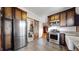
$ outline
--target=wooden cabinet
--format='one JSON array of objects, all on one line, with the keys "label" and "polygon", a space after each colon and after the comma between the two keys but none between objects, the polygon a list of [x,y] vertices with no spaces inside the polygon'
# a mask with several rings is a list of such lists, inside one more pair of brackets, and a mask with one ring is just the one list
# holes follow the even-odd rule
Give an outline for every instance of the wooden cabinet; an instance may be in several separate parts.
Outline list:
[{"label": "wooden cabinet", "polygon": [[52,15],[48,17],[49,21],[49,23],[52,27],[52,25],[55,26],[53,25],[58,26],[59,26],[59,21],[60,23],[59,18],[59,14],[54,14],[56,15]]},{"label": "wooden cabinet", "polygon": [[59,14],[56,14],[55,16],[55,20],[58,21],[59,19]]},{"label": "wooden cabinet", "polygon": [[15,19],[20,20],[26,20],[27,18],[27,13],[17,8],[15,8]]},{"label": "wooden cabinet", "polygon": [[60,26],[66,26],[66,12],[62,12],[61,14],[60,12]]},{"label": "wooden cabinet", "polygon": [[26,20],[27,18],[27,13],[26,12],[22,12],[22,20]]},{"label": "wooden cabinet", "polygon": [[4,14],[5,18],[9,18],[12,19],[12,8],[10,7],[6,7],[4,8],[4,12],[5,16]]},{"label": "wooden cabinet", "polygon": [[50,17],[52,22],[53,21],[55,20],[55,16],[54,15]]},{"label": "wooden cabinet", "polygon": [[[79,16],[76,18],[77,19],[77,21],[75,22],[75,16],[77,16],[75,15],[75,8],[73,8],[57,13],[53,15],[48,16],[50,17],[51,20],[49,20],[50,24],[53,23],[53,26],[54,24],[57,24],[57,27],[59,24],[60,26],[74,26],[75,24],[76,23],[79,24],[77,21],[79,21],[79,20],[78,20],[79,19]],[[77,19],[78,18],[78,19]]]},{"label": "wooden cabinet", "polygon": [[75,10],[73,9],[71,9],[67,11],[67,26],[74,26],[74,21],[75,17],[74,19],[75,14]]},{"label": "wooden cabinet", "polygon": [[65,38],[65,34],[63,33],[61,33],[60,36],[60,45],[66,46]]},{"label": "wooden cabinet", "polygon": [[15,9],[15,17],[17,20],[21,20],[21,11],[19,9]]},{"label": "wooden cabinet", "polygon": [[79,32],[79,26],[76,26],[76,32]]}]

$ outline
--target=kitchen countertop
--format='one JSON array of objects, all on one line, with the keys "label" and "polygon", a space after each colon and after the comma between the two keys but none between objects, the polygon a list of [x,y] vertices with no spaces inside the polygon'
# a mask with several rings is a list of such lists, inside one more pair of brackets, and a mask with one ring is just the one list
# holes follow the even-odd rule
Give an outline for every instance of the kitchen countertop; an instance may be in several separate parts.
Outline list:
[{"label": "kitchen countertop", "polygon": [[69,36],[71,39],[74,45],[79,49],[79,33],[77,32],[65,32],[66,36]]},{"label": "kitchen countertop", "polygon": [[61,32],[59,33],[63,33],[69,36],[75,36],[79,37],[79,32]]},{"label": "kitchen countertop", "polygon": [[72,41],[75,46],[79,49],[79,37],[75,36],[70,36]]},{"label": "kitchen countertop", "polygon": [[70,37],[75,47],[76,46],[79,50],[79,32],[69,32],[63,31],[59,33],[64,33],[65,35]]}]

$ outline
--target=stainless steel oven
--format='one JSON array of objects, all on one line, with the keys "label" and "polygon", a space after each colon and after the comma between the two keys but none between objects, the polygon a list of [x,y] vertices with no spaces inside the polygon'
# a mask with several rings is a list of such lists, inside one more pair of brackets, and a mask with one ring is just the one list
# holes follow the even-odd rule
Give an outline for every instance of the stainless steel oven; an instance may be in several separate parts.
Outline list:
[{"label": "stainless steel oven", "polygon": [[50,32],[49,35],[49,42],[53,42],[54,43],[59,44],[60,38],[60,33],[58,33]]}]

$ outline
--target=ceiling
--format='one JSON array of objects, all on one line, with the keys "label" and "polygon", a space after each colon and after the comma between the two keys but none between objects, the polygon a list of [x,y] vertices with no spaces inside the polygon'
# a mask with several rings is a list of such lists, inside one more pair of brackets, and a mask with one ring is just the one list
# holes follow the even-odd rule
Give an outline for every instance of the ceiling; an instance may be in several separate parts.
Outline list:
[{"label": "ceiling", "polygon": [[25,7],[26,9],[41,17],[42,16],[46,15],[50,15],[64,10],[71,8],[72,7]]}]

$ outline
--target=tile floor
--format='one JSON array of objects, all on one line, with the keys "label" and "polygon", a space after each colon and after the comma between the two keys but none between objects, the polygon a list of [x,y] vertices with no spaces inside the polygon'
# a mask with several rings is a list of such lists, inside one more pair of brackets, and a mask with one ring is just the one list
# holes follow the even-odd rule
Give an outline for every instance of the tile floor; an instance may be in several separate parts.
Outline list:
[{"label": "tile floor", "polygon": [[63,46],[53,43],[47,42],[45,39],[41,38],[40,39],[32,41],[33,42],[29,42],[27,46],[18,50],[19,51],[67,51],[67,49]]}]

